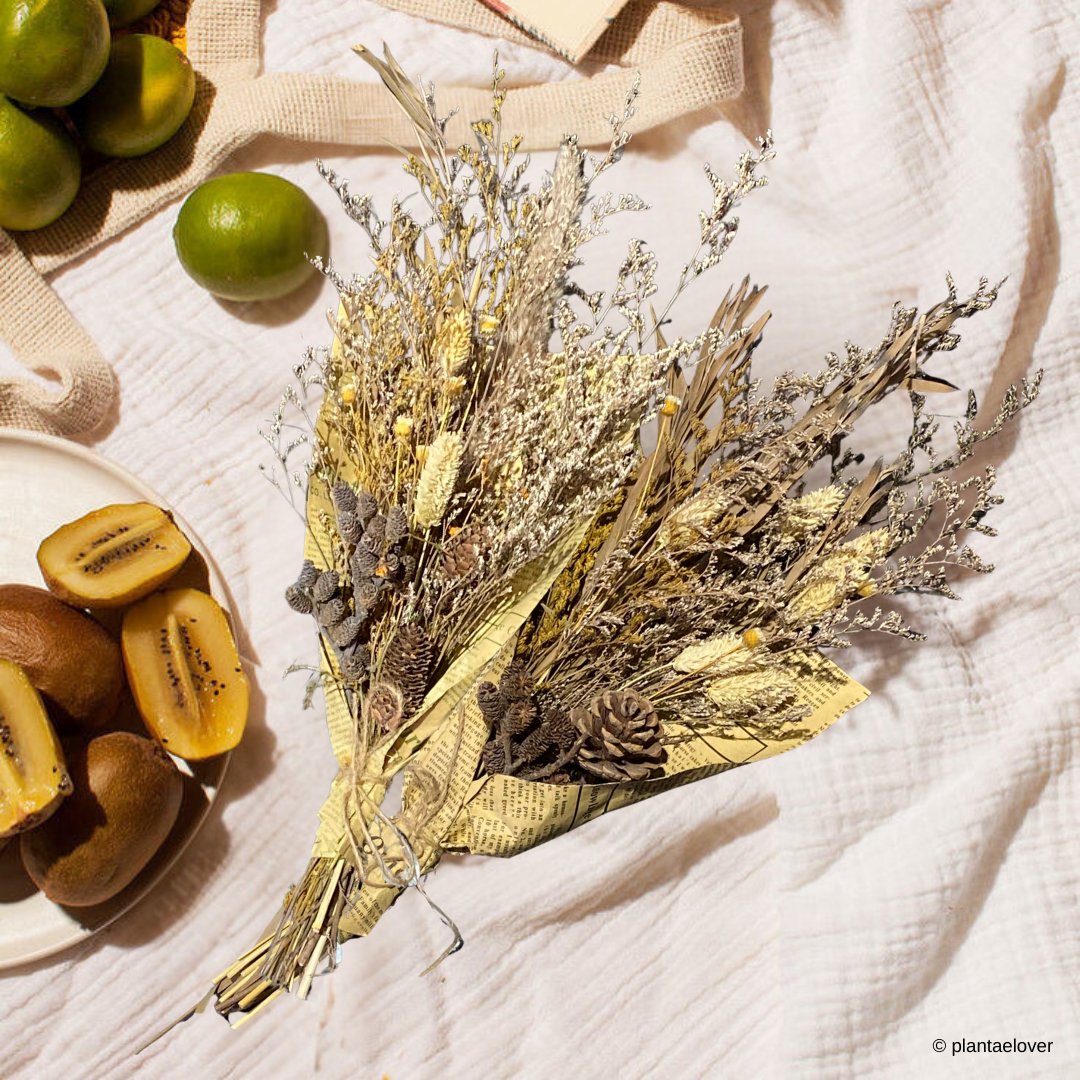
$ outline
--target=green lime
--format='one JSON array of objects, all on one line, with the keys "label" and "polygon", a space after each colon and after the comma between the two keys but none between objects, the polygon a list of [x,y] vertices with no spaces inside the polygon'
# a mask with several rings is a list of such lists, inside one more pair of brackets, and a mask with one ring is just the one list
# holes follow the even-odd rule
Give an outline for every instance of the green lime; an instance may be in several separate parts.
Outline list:
[{"label": "green lime", "polygon": [[137,157],[153,151],[169,140],[186,120],[194,101],[195,89],[194,72],[186,56],[169,42],[152,35],[133,34],[116,38],[104,73],[91,91],[72,108],[72,117],[88,146],[99,153],[115,157]]},{"label": "green lime", "polygon": [[196,188],[181,207],[173,232],[178,257],[185,270],[200,285],[218,297],[235,300],[262,300],[280,297],[300,287],[314,271],[307,257],[327,255],[328,235],[325,219],[308,195],[295,185],[269,173],[239,172],[212,179]]},{"label": "green lime", "polygon": [[110,24],[115,27],[120,27],[128,25],[152,11],[158,4],[160,0],[103,0]]},{"label": "green lime", "polygon": [[28,105],[55,107],[69,105],[88,91],[104,70],[110,51],[109,24],[102,0],[0,0],[0,93]]},{"label": "green lime", "polygon": [[40,228],[53,222],[70,206],[79,188],[81,171],[79,155],[73,142],[59,122],[51,114],[27,113],[5,97],[0,96],[0,227],[11,230],[26,230]]}]

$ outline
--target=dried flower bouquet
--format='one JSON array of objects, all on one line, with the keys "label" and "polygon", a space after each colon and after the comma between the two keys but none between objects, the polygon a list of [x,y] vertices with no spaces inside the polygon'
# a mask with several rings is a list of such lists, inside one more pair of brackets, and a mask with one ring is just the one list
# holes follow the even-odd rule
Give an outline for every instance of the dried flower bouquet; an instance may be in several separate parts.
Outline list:
[{"label": "dried flower bouquet", "polygon": [[[267,434],[288,490],[304,492],[308,559],[286,594],[289,606],[315,621],[331,739],[340,763],[308,869],[259,943],[217,979],[211,994],[220,1013],[243,1020],[284,990],[306,995],[317,969],[336,965],[343,940],[367,933],[405,888],[417,888],[445,852],[515,854],[621,805],[800,744],[867,695],[820,653],[864,631],[919,637],[882,599],[909,591],[951,596],[948,568],[991,569],[961,541],[966,532],[993,534],[984,517],[998,501],[992,470],[955,470],[1036,395],[1038,379],[1010,390],[992,422],[980,427],[973,396],[947,454],[934,449],[939,423],[926,407],[927,393],[956,388],[925,370],[934,355],[957,346],[956,322],[990,306],[996,293],[985,281],[965,300],[954,291],[925,313],[897,306],[885,339],[869,350],[850,346],[813,374],[786,374],[764,389],[750,371],[769,314],[758,311],[763,291],[746,283],[728,291],[697,338],[665,341],[665,316],[686,287],[719,262],[738,229],[732,208],[766,181],[759,172],[772,153],[769,139],[741,158],[731,183],[706,170],[714,201],[700,217],[700,245],[666,306],[654,312],[655,256],[633,240],[609,293],[587,293],[572,278],[584,246],[640,200],[603,194],[595,186],[624,151],[635,100],[613,122],[611,149],[595,159],[566,140],[543,187],[530,190],[516,139],[501,132],[502,72],[495,70],[492,115],[473,124],[474,144],[451,150],[431,91],[412,85],[394,62],[361,51],[415,125],[418,151],[404,155],[422,211],[394,202],[386,219],[326,168],[323,173],[370,241],[375,266],[368,276],[345,279],[327,265],[341,295],[332,351],[308,353]],[[912,401],[912,434],[894,459],[867,465],[849,439],[863,412],[898,389]],[[386,793],[400,776],[400,810],[390,810]]]}]

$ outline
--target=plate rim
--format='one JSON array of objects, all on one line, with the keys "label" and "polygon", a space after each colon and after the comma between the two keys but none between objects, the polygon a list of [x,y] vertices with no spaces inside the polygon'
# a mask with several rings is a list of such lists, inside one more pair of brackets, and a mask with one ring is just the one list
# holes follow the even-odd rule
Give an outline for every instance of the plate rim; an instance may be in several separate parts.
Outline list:
[{"label": "plate rim", "polygon": [[[211,592],[226,604],[231,619],[235,620],[231,610],[233,606],[229,590],[208,549],[183,516],[179,513],[150,486],[125,468],[89,447],[46,433],[0,426],[0,443],[5,441],[48,448],[78,459],[90,466],[115,477],[148,501],[163,508],[167,508],[206,564]],[[22,954],[14,959],[0,957],[0,973],[14,971],[69,950],[85,942],[116,922],[146,898],[149,893],[164,880],[200,832],[219,797],[232,755],[231,751],[219,757],[214,782],[204,810],[170,856],[151,878],[137,888],[129,901],[91,929],[76,923],[71,936],[63,941]],[[204,792],[210,785],[203,783]]]}]

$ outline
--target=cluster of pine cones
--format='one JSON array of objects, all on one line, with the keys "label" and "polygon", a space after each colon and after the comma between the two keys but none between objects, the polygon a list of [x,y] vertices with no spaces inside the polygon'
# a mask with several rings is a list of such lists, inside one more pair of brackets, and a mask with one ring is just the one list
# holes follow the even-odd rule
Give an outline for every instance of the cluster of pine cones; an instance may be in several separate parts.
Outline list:
[{"label": "cluster of pine cones", "polygon": [[373,657],[368,643],[371,621],[392,591],[401,589],[415,576],[416,560],[405,551],[409,537],[407,516],[403,508],[395,506],[382,515],[373,496],[365,491],[357,492],[345,481],[336,481],[331,490],[335,526],[349,569],[348,590],[336,570],[319,571],[306,560],[296,581],[285,590],[288,605],[302,614],[314,614],[321,629],[337,649],[342,676],[354,685],[373,678],[366,695],[367,707],[381,728],[392,731],[422,704],[434,663],[435,650],[423,629],[415,625],[400,626],[385,651],[377,673],[373,671]]},{"label": "cluster of pine cones", "polygon": [[492,731],[481,760],[484,772],[514,775],[522,779],[552,783],[617,782],[646,779],[659,775],[666,757],[659,717],[649,701],[632,690],[610,691],[596,697],[588,706],[565,710],[550,694],[538,693],[523,666],[513,662],[497,683],[485,681],[477,689],[477,702]]}]

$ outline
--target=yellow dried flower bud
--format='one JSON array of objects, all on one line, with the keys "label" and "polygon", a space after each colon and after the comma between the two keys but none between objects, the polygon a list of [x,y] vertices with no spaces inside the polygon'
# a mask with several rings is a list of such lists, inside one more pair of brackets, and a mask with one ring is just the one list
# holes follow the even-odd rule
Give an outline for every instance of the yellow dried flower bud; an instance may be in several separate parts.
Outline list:
[{"label": "yellow dried flower bud", "polygon": [[393,431],[396,437],[403,439],[409,439],[413,430],[414,423],[411,417],[401,414],[396,419],[393,426]]},{"label": "yellow dried flower bud", "polygon": [[484,336],[489,336],[495,333],[500,324],[500,320],[489,314],[481,314],[477,321],[477,328],[479,333]]},{"label": "yellow dried flower bud", "polygon": [[422,465],[426,462],[428,455],[429,447],[426,445],[421,445],[416,447],[415,454],[417,461]]},{"label": "yellow dried flower bud", "polygon": [[355,402],[358,390],[357,380],[354,375],[349,375],[342,379],[338,389],[338,398],[342,405],[349,406]]},{"label": "yellow dried flower bud", "polygon": [[871,580],[861,585],[857,590],[860,597],[866,598],[875,594],[876,590],[876,586]]},{"label": "yellow dried flower bud", "polygon": [[674,416],[681,405],[681,400],[675,396],[667,395],[659,410],[661,415],[668,417]]},{"label": "yellow dried flower bud", "polygon": [[762,632],[756,628],[751,628],[744,632],[742,638],[744,646],[748,649],[753,649],[758,647],[764,640]]}]

